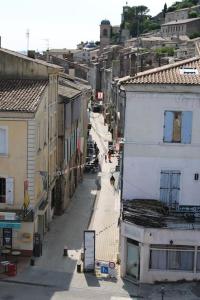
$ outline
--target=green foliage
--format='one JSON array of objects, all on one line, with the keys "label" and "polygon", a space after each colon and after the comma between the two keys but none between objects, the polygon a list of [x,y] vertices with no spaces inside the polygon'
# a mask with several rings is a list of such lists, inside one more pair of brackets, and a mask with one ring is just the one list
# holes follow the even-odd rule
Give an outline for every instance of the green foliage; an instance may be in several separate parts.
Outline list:
[{"label": "green foliage", "polygon": [[130,32],[131,36],[135,37],[140,34],[160,28],[160,23],[157,21],[153,20],[151,16],[148,14],[149,10],[146,6],[142,5],[141,6],[137,6],[129,7],[127,11],[124,14],[124,20],[122,24],[121,25],[121,29],[128,29]]},{"label": "green foliage", "polygon": [[188,15],[189,18],[197,18],[199,16],[197,12],[195,11],[190,11]]},{"label": "green foliage", "polygon": [[190,40],[191,39],[194,39],[198,37],[200,37],[200,32],[195,32],[189,35]]},{"label": "green foliage", "polygon": [[198,4],[198,0],[183,0],[181,1],[182,2],[178,1],[172,4],[172,6],[170,6],[167,10],[167,12],[171,12],[177,10],[185,8],[188,8],[194,6]]},{"label": "green foliage", "polygon": [[170,55],[168,56],[173,56],[174,54],[174,48],[172,47],[160,47],[162,48],[158,48],[155,50],[156,54],[160,55],[165,54]]}]

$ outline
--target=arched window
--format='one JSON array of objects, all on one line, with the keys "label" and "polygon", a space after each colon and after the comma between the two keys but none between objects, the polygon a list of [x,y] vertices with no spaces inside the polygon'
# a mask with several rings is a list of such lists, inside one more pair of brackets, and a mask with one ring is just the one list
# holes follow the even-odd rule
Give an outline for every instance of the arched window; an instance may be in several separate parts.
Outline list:
[{"label": "arched window", "polygon": [[108,36],[108,30],[104,28],[103,31],[103,36],[106,37]]}]

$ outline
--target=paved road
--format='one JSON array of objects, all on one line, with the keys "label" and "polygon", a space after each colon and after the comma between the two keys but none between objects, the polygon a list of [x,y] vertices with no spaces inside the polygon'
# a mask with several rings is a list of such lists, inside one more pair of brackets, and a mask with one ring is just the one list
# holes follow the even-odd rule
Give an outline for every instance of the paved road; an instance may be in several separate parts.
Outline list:
[{"label": "paved road", "polygon": [[[130,299],[161,300],[161,284],[153,285],[136,285],[118,278],[117,280],[100,278],[90,274],[76,273],[76,266],[79,259],[83,243],[83,231],[89,228],[96,230],[96,251],[98,260],[116,260],[116,256],[118,252],[118,228],[117,224],[119,213],[119,197],[109,182],[110,176],[114,169],[116,161],[113,157],[113,163],[104,162],[104,153],[107,152],[107,144],[111,137],[104,125],[102,116],[98,114],[93,114],[92,123],[93,127],[91,133],[100,148],[101,166],[101,171],[98,175],[101,180],[102,189],[97,192],[96,177],[94,174],[86,174],[82,183],[80,183],[73,197],[69,207],[62,216],[55,217],[50,227],[50,231],[46,234],[43,246],[43,256],[36,260],[35,266],[27,266],[22,273],[20,273],[15,277],[11,277],[4,281],[0,281],[0,300],[60,300],[65,299],[82,300],[86,299],[107,300],[126,300]],[[165,284],[165,291],[164,300],[195,300],[200,299],[200,285],[197,283],[188,283],[176,284]],[[69,257],[63,257],[63,249],[66,244],[69,250]]]}]

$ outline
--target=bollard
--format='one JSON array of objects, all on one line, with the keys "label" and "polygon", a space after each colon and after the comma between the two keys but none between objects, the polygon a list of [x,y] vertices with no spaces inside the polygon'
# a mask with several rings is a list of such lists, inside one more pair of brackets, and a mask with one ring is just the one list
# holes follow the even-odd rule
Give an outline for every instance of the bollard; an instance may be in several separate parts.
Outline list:
[{"label": "bollard", "polygon": [[63,256],[68,256],[68,249],[66,245],[64,248]]},{"label": "bollard", "polygon": [[81,273],[81,263],[79,261],[77,264],[77,273]]},{"label": "bollard", "polygon": [[84,261],[84,252],[81,252],[81,261]]},{"label": "bollard", "polygon": [[31,258],[30,263],[31,266],[34,266],[35,265],[35,261],[34,258]]}]

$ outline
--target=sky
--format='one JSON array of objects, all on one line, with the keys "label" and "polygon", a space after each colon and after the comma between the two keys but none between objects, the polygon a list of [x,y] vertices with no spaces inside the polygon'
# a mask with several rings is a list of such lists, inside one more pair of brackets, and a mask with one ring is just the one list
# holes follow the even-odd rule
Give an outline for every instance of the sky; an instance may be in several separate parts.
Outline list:
[{"label": "sky", "polygon": [[162,10],[165,3],[169,6],[176,1],[172,0],[55,0],[0,0],[1,4],[0,13],[0,25],[1,47],[16,51],[26,51],[28,48],[32,50],[44,51],[48,48],[64,48],[75,49],[77,44],[83,41],[95,41],[99,40],[99,27],[101,20],[106,19],[110,20],[111,25],[120,25],[122,8],[128,2],[129,6],[145,5],[150,9],[150,13],[153,17]]}]

